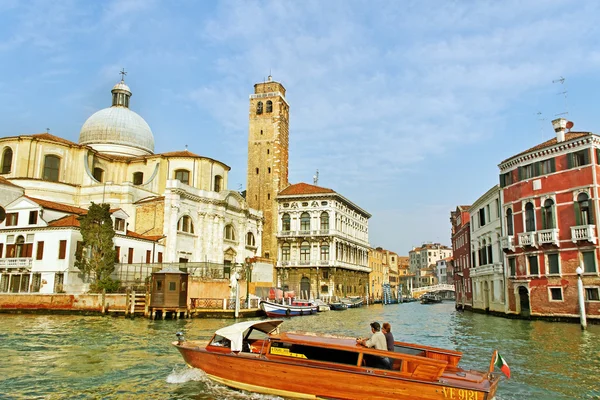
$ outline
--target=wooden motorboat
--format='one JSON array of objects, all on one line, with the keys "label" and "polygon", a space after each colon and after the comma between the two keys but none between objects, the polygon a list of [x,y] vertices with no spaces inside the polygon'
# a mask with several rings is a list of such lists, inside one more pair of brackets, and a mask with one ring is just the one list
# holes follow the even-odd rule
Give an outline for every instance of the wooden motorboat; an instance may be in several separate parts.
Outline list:
[{"label": "wooden motorboat", "polygon": [[500,376],[491,372],[494,363],[490,363],[490,371],[482,372],[462,369],[458,366],[462,353],[455,351],[395,341],[394,351],[376,350],[359,345],[355,338],[321,334],[297,332],[280,332],[279,327],[283,320],[259,320],[241,322],[218,330],[209,341],[186,341],[179,332],[179,340],[173,343],[189,366],[201,369],[213,380],[234,388],[288,398],[311,399],[366,399],[379,400],[400,399],[438,399],[493,400]]},{"label": "wooden motorboat", "polygon": [[315,314],[318,312],[318,306],[312,305],[295,305],[281,304],[263,300],[260,303],[260,308],[264,311],[266,315],[270,317],[295,316],[299,316]]},{"label": "wooden motorboat", "polygon": [[354,308],[361,307],[363,304],[363,298],[358,296],[352,296],[354,297],[349,297],[341,298],[340,301],[341,303],[346,304],[348,308]]},{"label": "wooden motorboat", "polygon": [[442,298],[438,295],[427,293],[422,296],[421,297],[421,304],[431,304],[440,303],[442,302]]},{"label": "wooden motorboat", "polygon": [[329,303],[330,309],[336,311],[342,311],[347,309],[349,307],[345,304],[340,302],[335,302],[337,303]]}]

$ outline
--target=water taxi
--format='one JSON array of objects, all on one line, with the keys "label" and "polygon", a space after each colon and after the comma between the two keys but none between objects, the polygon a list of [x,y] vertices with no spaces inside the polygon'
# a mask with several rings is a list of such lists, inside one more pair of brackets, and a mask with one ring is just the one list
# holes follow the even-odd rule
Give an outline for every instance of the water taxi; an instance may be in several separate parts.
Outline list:
[{"label": "water taxi", "polygon": [[404,399],[434,399],[493,400],[500,376],[489,371],[483,372],[462,369],[458,366],[462,353],[455,351],[395,341],[394,351],[375,350],[358,345],[355,338],[322,334],[299,332],[281,332],[279,327],[283,320],[259,320],[242,322],[217,330],[209,341],[187,341],[180,332],[177,339],[173,344],[180,352],[188,365],[203,370],[212,380],[237,389],[297,399],[371,399],[375,400]]}]

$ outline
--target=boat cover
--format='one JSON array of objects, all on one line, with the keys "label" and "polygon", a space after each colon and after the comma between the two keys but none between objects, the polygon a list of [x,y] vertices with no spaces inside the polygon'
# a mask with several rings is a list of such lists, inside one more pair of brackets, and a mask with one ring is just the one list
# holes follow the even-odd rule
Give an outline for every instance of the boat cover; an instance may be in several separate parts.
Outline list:
[{"label": "boat cover", "polygon": [[283,320],[262,320],[258,321],[246,321],[234,324],[220,329],[215,332],[218,335],[226,338],[231,341],[231,351],[238,352],[242,350],[243,334],[250,328],[269,334],[278,331],[279,324],[283,323]]}]

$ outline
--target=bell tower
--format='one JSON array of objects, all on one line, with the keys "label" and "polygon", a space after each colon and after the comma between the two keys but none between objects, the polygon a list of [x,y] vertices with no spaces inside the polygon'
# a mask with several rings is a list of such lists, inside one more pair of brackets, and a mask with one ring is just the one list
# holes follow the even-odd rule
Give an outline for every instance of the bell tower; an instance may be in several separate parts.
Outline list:
[{"label": "bell tower", "polygon": [[254,93],[249,96],[249,118],[248,155],[247,186],[246,199],[249,207],[263,211],[262,252],[261,257],[277,259],[277,243],[276,236],[278,228],[278,213],[276,197],[279,192],[288,186],[289,124],[289,105],[285,98],[285,89],[282,84],[275,82],[270,75],[266,82],[254,84]]}]

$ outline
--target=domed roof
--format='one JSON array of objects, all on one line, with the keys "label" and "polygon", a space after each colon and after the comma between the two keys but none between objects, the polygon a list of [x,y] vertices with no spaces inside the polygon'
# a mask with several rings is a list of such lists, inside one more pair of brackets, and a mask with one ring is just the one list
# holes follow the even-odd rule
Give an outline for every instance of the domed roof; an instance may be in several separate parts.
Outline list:
[{"label": "domed roof", "polygon": [[112,106],[101,110],[95,113],[87,119],[80,131],[79,144],[88,145],[100,152],[112,154],[137,156],[141,155],[154,154],[154,139],[151,129],[144,119],[136,113],[129,109],[129,100],[131,96],[131,89],[122,80],[112,88]]}]

